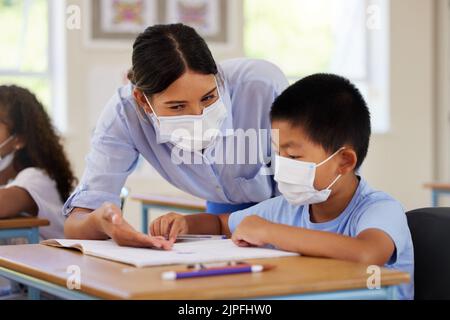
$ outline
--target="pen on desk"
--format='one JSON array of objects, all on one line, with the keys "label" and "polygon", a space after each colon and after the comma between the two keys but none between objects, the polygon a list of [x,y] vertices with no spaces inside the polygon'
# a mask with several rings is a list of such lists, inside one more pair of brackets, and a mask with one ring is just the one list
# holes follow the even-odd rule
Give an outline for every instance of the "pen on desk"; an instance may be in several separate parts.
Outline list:
[{"label": "pen on desk", "polygon": [[193,271],[177,272],[173,271],[163,272],[162,277],[163,280],[172,280],[192,278],[199,277],[214,276],[235,274],[242,273],[255,273],[270,269],[262,265],[238,265],[236,266],[227,267],[221,268],[217,268],[201,269]]},{"label": "pen on desk", "polygon": [[201,235],[187,234],[185,235],[179,235],[177,236],[177,240],[200,240],[205,239],[218,240],[224,239],[228,238],[224,235]]},{"label": "pen on desk", "polygon": [[207,263],[198,263],[186,265],[188,269],[197,269],[195,270],[203,269],[222,268],[240,265],[241,266],[245,265],[249,265],[248,263],[241,261],[231,261],[227,262]]}]

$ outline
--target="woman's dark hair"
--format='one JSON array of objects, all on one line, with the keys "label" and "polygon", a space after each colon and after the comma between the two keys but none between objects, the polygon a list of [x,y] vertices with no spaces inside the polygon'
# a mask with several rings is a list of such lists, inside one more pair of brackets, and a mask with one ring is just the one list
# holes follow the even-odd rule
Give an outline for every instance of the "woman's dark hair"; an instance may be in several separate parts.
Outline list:
[{"label": "woman's dark hair", "polygon": [[133,46],[132,64],[132,68],[128,74],[128,79],[138,88],[142,90],[145,94],[152,95],[163,91],[184,74],[188,69],[203,74],[218,74],[218,69],[216,63],[204,39],[191,27],[181,24],[168,24],[151,26],[138,36]]},{"label": "woman's dark hair", "polygon": [[67,199],[76,183],[76,179],[72,172],[70,164],[64,152],[63,147],[47,113],[41,103],[37,100],[36,96],[26,89],[14,85],[12,86],[0,86],[0,111],[5,117],[5,125],[9,128],[11,135],[15,135],[21,137],[25,143],[25,147],[15,152],[14,167],[18,171],[31,167],[43,169],[56,183],[60,197],[63,203]]}]

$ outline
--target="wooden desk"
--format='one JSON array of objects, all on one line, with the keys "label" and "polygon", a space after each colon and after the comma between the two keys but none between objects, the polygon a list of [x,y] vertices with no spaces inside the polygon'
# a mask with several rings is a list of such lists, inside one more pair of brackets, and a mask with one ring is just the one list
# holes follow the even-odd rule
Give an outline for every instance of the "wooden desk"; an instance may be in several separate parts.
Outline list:
[{"label": "wooden desk", "polygon": [[[89,299],[93,298],[112,299],[243,299],[251,298],[290,299],[388,299],[393,298],[394,286],[409,281],[409,274],[382,268],[381,281],[382,289],[369,290],[366,286],[368,276],[366,266],[349,262],[335,260],[300,257],[294,257],[260,260],[247,260],[251,262],[268,263],[275,265],[275,269],[261,273],[232,275],[172,281],[161,281],[161,272],[169,270],[183,270],[184,266],[172,266],[145,268],[138,268],[98,258],[85,256],[77,251],[38,245],[0,246],[0,275],[61,297],[69,299]],[[79,291],[67,289],[66,284],[68,278],[71,274],[66,271],[69,266],[78,266],[80,271],[81,287]]]},{"label": "wooden desk", "polygon": [[430,189],[431,189],[432,193],[432,206],[434,207],[438,207],[439,205],[439,198],[443,195],[450,195],[450,184],[440,183],[429,183],[424,185],[425,188]]},{"label": "wooden desk", "polygon": [[7,219],[0,219],[0,239],[11,238],[18,238],[23,237],[27,238],[29,243],[39,243],[39,227],[47,226],[50,224],[48,220],[30,217],[17,217],[19,218]]},{"label": "wooden desk", "polygon": [[206,212],[206,202],[201,200],[185,199],[177,197],[173,197],[158,195],[133,195],[131,198],[134,200],[141,202],[141,208],[142,233],[148,233],[149,217],[149,209],[156,209],[165,210],[168,212],[174,211],[178,213],[183,213],[187,214],[198,213]]}]

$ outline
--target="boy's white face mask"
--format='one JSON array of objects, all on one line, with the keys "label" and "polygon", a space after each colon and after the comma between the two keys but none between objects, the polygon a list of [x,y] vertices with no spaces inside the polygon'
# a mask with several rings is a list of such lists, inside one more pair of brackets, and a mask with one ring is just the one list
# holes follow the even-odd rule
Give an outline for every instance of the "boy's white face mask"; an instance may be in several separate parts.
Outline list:
[{"label": "boy's white face mask", "polygon": [[163,143],[170,142],[181,149],[189,152],[200,151],[210,146],[220,134],[220,129],[227,116],[227,110],[224,104],[216,80],[217,89],[219,96],[216,102],[204,109],[202,115],[168,116],[157,116],[154,109],[151,105],[148,98],[144,95],[147,102],[153,112],[150,116],[157,132],[158,143]]},{"label": "boy's white face mask", "polygon": [[331,188],[339,179],[342,175],[338,175],[336,179],[325,189],[319,191],[314,188],[314,184],[316,169],[327,162],[345,148],[343,147],[328,158],[322,162],[318,164],[290,159],[276,155],[275,164],[275,181],[277,181],[279,190],[289,203],[293,205],[307,205],[319,203],[326,201],[329,197],[331,193]]}]

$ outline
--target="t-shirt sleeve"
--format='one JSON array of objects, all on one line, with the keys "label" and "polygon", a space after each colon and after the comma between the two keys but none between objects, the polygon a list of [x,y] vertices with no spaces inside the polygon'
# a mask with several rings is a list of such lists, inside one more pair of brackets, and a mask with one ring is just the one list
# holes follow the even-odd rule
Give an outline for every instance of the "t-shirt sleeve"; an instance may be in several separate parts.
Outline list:
[{"label": "t-shirt sleeve", "polygon": [[66,201],[63,207],[63,215],[68,217],[74,207],[78,207],[92,209],[96,209],[106,202],[113,203],[120,208],[120,192],[127,178],[134,170],[138,164],[139,156],[128,128],[124,117],[121,112],[122,100],[116,93],[104,109],[98,121],[91,143],[91,148],[86,158],[86,165],[84,173],[79,184],[75,190]]},{"label": "t-shirt sleeve", "polygon": [[410,233],[404,209],[399,203],[393,200],[382,201],[377,202],[369,206],[361,215],[356,225],[356,236],[362,232],[369,229],[378,229],[386,233],[392,240],[395,246],[395,252],[388,263],[388,264],[392,264],[397,261],[398,253],[403,251],[406,245]]},{"label": "t-shirt sleeve", "polygon": [[274,222],[279,222],[276,216],[283,210],[280,210],[282,203],[282,197],[277,197],[275,198],[269,199],[249,208],[239,211],[237,211],[231,214],[228,220],[228,227],[232,233],[236,230],[237,226],[242,222],[242,220],[248,216],[257,215],[264,219]]},{"label": "t-shirt sleeve", "polygon": [[54,198],[54,202],[62,204],[60,199],[58,199],[59,195],[56,188],[56,184],[46,173],[39,169],[33,168],[28,168],[21,171],[14,180],[7,184],[6,188],[17,187],[21,188],[27,191],[35,202],[38,208],[39,212],[38,214],[41,215],[49,210],[47,209],[46,203]]}]

